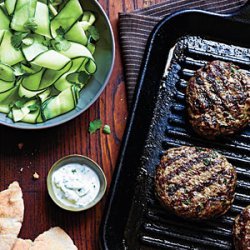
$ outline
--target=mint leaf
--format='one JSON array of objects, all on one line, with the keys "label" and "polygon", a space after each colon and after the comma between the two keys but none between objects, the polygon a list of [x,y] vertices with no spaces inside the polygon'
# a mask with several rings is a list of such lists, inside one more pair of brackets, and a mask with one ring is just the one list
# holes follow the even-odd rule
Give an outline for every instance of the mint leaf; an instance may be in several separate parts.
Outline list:
[{"label": "mint leaf", "polygon": [[16,32],[12,35],[11,40],[11,45],[17,50],[21,47],[22,43],[22,41],[28,34],[29,33]]},{"label": "mint leaf", "polygon": [[28,99],[25,97],[24,97],[20,99],[14,103],[14,106],[19,109],[23,108],[24,104],[26,103]]},{"label": "mint leaf", "polygon": [[91,25],[88,29],[88,33],[89,32],[91,37],[94,41],[98,41],[100,39],[100,35],[96,27],[92,26]]},{"label": "mint leaf", "polygon": [[102,127],[102,121],[98,119],[96,120],[95,120],[89,123],[89,133],[92,134],[94,133]]},{"label": "mint leaf", "polygon": [[30,30],[34,32],[37,28],[38,26],[35,22],[33,17],[31,18],[30,18],[25,22],[24,27],[25,29]]},{"label": "mint leaf", "polygon": [[103,133],[107,134],[111,134],[111,130],[109,125],[105,125],[103,129]]},{"label": "mint leaf", "polygon": [[53,48],[54,49],[58,51],[65,51],[69,49],[71,44],[67,41],[64,37],[65,30],[60,26],[56,31],[57,35],[55,38],[56,39],[51,40],[51,45]]},{"label": "mint leaf", "polygon": [[69,49],[71,45],[69,42],[62,37],[61,36],[57,36],[54,40],[51,40],[51,45],[53,48],[54,49],[58,51],[65,51]]},{"label": "mint leaf", "polygon": [[42,45],[46,46],[47,47],[51,46],[50,45],[50,40],[46,40],[48,39],[46,37],[44,41],[42,41]]},{"label": "mint leaf", "polygon": [[34,112],[38,110],[40,108],[38,104],[34,104],[29,106],[28,107],[30,111],[30,112]]},{"label": "mint leaf", "polygon": [[62,36],[65,34],[65,30],[61,27],[63,26],[61,26],[57,29],[56,30],[57,35]]}]

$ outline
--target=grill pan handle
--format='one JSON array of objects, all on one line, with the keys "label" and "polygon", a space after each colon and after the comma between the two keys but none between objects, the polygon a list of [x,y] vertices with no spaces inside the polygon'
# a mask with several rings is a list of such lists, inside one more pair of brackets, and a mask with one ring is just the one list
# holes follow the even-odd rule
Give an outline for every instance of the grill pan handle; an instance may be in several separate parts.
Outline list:
[{"label": "grill pan handle", "polygon": [[248,0],[248,2],[235,14],[231,17],[232,19],[246,23],[250,23],[250,0]]}]

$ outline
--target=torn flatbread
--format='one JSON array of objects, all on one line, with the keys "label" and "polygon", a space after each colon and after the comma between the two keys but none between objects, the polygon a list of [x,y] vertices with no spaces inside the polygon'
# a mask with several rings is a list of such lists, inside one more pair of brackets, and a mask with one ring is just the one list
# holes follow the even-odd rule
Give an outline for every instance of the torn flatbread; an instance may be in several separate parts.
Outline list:
[{"label": "torn flatbread", "polygon": [[13,249],[11,250],[77,250],[77,248],[74,244],[72,240],[66,232],[59,227],[54,227],[49,230],[44,232],[37,237],[34,242],[30,240],[17,239],[16,244],[15,244]]},{"label": "torn flatbread", "polygon": [[29,250],[31,247],[33,243],[31,240],[27,240],[19,239],[19,237],[16,241],[14,246],[12,250]]},{"label": "torn flatbread", "polygon": [[68,234],[63,230],[59,227],[54,227],[47,231],[46,231],[38,236],[35,240],[33,246],[29,249],[32,250],[77,250],[77,248]]},{"label": "torn flatbread", "polygon": [[24,213],[24,204],[22,195],[22,191],[17,181],[9,185],[8,189],[4,190],[5,191],[0,192],[0,250],[10,250],[13,248],[22,225]]}]

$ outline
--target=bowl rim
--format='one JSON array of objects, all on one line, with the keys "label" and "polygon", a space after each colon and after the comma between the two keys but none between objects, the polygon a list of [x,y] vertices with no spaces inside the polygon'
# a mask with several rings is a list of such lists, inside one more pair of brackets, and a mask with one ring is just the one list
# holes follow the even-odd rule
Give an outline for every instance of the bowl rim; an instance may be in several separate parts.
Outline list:
[{"label": "bowl rim", "polygon": [[[98,1],[94,0],[90,2],[92,2],[97,6],[102,14],[105,20],[110,34],[111,40],[112,52],[111,50],[112,56],[112,58],[111,65],[106,78],[102,86],[96,94],[94,98],[81,110],[73,115],[65,119],[62,119],[52,124],[44,125],[43,124],[45,123],[41,123],[41,126],[33,126],[38,124],[31,124],[22,122],[18,123],[19,122],[15,123],[14,122],[10,123],[6,123],[5,121],[0,121],[0,125],[16,129],[25,130],[41,130],[58,126],[74,119],[85,112],[87,110],[96,102],[107,85],[110,79],[111,75],[113,71],[115,59],[115,42],[114,35],[111,23],[106,13],[101,5]],[[52,120],[55,118],[51,119]]]},{"label": "bowl rim", "polygon": [[[50,197],[53,202],[59,207],[67,211],[74,212],[81,212],[89,209],[93,207],[99,203],[104,196],[107,188],[107,181],[106,176],[100,165],[90,158],[86,156],[78,154],[71,154],[65,156],[54,162],[49,171],[47,175],[46,182],[47,190]],[[93,203],[90,202],[87,206],[79,208],[71,208],[66,206],[59,202],[55,195],[53,191],[53,187],[51,186],[50,186],[52,174],[54,170],[58,165],[58,164],[62,163],[66,160],[74,157],[82,159],[84,159],[91,162],[95,167],[101,175],[103,179],[103,188],[99,190],[99,191],[96,197],[99,196],[98,200],[95,198]],[[99,181],[100,179],[98,175]],[[93,171],[97,172],[94,170],[93,170]]]}]

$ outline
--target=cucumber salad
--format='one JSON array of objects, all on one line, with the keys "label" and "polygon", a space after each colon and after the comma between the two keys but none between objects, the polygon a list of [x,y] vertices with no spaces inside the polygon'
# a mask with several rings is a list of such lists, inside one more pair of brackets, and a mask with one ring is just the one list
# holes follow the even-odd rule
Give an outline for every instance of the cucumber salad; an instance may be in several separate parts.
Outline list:
[{"label": "cucumber salad", "polygon": [[79,98],[80,92],[87,83],[89,79],[96,71],[96,65],[93,55],[95,51],[95,45],[99,38],[99,34],[94,25],[96,18],[92,12],[83,10],[78,0],[70,0],[66,1],[54,0],[6,0],[0,4],[0,112],[4,113],[15,122],[37,123],[41,123],[70,111],[76,107]]}]

